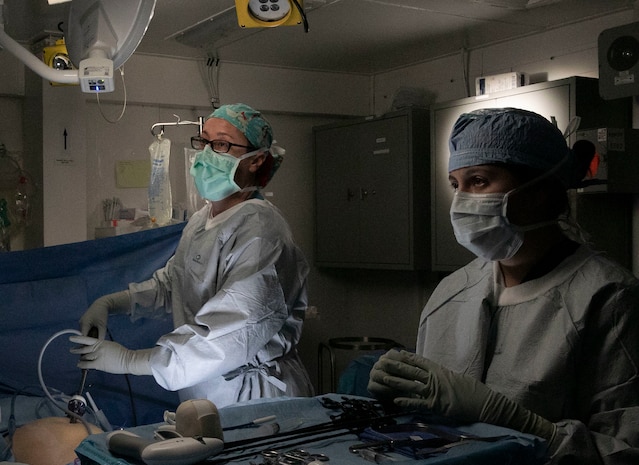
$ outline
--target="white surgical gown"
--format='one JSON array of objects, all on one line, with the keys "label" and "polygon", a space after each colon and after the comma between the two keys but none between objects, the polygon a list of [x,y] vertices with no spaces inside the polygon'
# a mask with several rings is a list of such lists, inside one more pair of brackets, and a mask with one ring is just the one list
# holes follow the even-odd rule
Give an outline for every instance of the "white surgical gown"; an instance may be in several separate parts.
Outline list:
[{"label": "white surgical gown", "polygon": [[417,341],[417,352],[457,372],[469,374],[484,382],[493,389],[557,424],[558,432],[552,444],[553,463],[594,464],[639,464],[639,283],[630,273],[586,246],[582,246],[546,276],[495,292],[500,278],[497,264],[477,259],[444,279],[433,294],[422,314]]},{"label": "white surgical gown", "polygon": [[277,209],[267,201],[252,198],[207,221],[208,207],[201,209],[189,220],[173,257],[146,282],[129,284],[132,304],[132,318],[159,316],[165,312],[172,313],[175,329],[159,339],[151,355],[151,367],[154,378],[165,390],[179,390],[180,399],[207,398],[219,407],[257,397],[300,396],[314,395],[306,370],[297,355],[296,346],[302,334],[303,314],[307,305],[306,282],[308,267],[306,260],[293,241],[289,227]]}]

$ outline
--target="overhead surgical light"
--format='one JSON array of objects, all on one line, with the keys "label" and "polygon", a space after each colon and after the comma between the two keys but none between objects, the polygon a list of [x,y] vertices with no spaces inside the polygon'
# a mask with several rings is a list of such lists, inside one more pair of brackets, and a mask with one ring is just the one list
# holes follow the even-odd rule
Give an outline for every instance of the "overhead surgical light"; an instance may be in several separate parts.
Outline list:
[{"label": "overhead surgical light", "polygon": [[238,23],[241,27],[265,27],[292,26],[302,24],[304,21],[303,0],[235,0]]},{"label": "overhead surgical light", "polygon": [[[135,51],[148,27],[154,11],[156,0],[73,0],[70,5],[66,43],[69,58],[74,67],[68,69],[63,66],[63,59],[58,61],[59,67],[51,67],[41,61],[5,33],[4,24],[0,25],[0,45],[13,54],[36,73],[49,81],[62,84],[80,84],[82,91],[88,93],[110,92],[114,90],[113,70],[119,68]],[[55,4],[55,0],[48,1]]]},{"label": "overhead surgical light", "polygon": [[308,30],[308,25],[303,7],[303,0],[234,0],[235,5],[225,7],[220,11],[166,37],[165,40],[174,40],[186,46],[209,49],[222,47],[248,37],[258,32],[260,28],[271,28],[284,25],[288,26],[297,25],[303,22],[306,33]]}]

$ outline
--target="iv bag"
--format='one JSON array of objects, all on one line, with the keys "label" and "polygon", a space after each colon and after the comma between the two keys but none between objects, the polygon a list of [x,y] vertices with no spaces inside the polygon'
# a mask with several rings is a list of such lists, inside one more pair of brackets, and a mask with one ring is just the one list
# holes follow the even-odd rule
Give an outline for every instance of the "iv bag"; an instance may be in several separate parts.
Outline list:
[{"label": "iv bag", "polygon": [[163,138],[154,141],[149,147],[151,162],[151,174],[148,192],[148,202],[149,214],[151,221],[160,226],[168,225],[171,221],[172,215],[172,198],[169,171],[169,164],[171,143],[169,139]]}]

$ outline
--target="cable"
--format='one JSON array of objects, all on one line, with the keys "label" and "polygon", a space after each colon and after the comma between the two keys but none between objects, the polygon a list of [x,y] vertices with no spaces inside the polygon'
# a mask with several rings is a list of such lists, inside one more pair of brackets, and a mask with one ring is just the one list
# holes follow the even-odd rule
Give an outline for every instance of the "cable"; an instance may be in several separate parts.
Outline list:
[{"label": "cable", "polygon": [[107,117],[103,111],[101,106],[99,97],[99,93],[96,93],[96,98],[100,112],[102,116],[108,123],[115,124],[121,120],[125,112],[127,104],[127,94],[126,85],[124,77],[124,70],[123,66],[119,68],[121,74],[121,78],[122,82],[124,95],[123,102],[122,110],[120,114],[116,120],[111,120]]},{"label": "cable", "polygon": [[55,406],[64,412],[70,417],[80,421],[86,429],[89,435],[93,434],[93,433],[87,421],[81,416],[71,411],[67,408],[64,408],[60,406],[50,393],[44,382],[42,372],[42,362],[44,353],[51,342],[61,335],[68,334],[83,335],[80,331],[72,329],[65,329],[67,330],[62,330],[56,333],[47,340],[43,346],[39,354],[37,368],[40,385],[45,394],[54,405]]},{"label": "cable", "polygon": [[298,1],[299,0],[291,0],[294,4],[299,12],[302,18],[304,27],[304,30],[307,34],[309,31],[309,26],[308,22],[307,17],[304,10]]},{"label": "cable", "polygon": [[198,65],[201,75],[208,89],[210,102],[214,109],[218,108],[220,103],[218,80],[219,82],[219,59],[211,55],[207,58],[206,62],[199,62]]}]

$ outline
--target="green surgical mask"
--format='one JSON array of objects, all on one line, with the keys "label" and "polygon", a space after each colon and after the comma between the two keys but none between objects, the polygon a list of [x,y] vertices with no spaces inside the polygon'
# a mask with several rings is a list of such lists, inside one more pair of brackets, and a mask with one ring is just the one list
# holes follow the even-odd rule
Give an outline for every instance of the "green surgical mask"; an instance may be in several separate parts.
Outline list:
[{"label": "green surgical mask", "polygon": [[234,180],[235,174],[241,160],[257,155],[261,150],[256,150],[237,157],[224,153],[220,153],[213,151],[209,144],[201,151],[196,153],[194,162],[189,172],[193,176],[196,187],[201,196],[205,199],[213,201],[217,201],[222,200],[238,192],[242,192],[256,190],[257,186],[252,186],[244,188],[240,188]]}]

